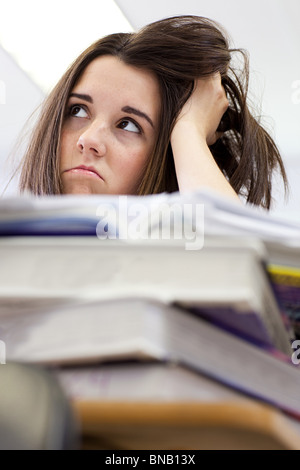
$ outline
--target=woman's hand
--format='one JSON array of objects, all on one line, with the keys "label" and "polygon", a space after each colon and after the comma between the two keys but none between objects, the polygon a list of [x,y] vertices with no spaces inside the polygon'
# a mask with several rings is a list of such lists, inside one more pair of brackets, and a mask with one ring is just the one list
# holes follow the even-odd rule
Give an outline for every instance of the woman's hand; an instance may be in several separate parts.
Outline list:
[{"label": "woman's hand", "polygon": [[239,200],[237,195],[219,168],[209,148],[222,135],[217,130],[223,115],[227,109],[229,104],[223,87],[221,83],[221,77],[219,73],[211,77],[197,80],[192,94],[183,107],[178,117],[171,135],[171,143],[179,189],[181,192],[194,190],[203,187],[209,188],[223,195],[231,197]]},{"label": "woman's hand", "polygon": [[178,118],[175,126],[188,125],[196,126],[198,132],[205,140],[208,146],[214,144],[218,138],[223,134],[216,131],[218,127],[223,115],[226,111],[229,105],[229,103],[224,89],[221,83],[221,77],[219,72],[211,77],[204,79],[200,79],[195,82],[195,87],[192,94],[183,107]]}]

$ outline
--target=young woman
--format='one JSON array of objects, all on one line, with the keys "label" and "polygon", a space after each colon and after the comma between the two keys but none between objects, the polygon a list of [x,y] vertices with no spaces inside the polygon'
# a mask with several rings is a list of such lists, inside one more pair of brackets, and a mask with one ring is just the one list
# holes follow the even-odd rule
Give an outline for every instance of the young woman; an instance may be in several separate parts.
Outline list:
[{"label": "young woman", "polygon": [[[76,59],[63,76],[45,102],[38,124],[34,131],[22,164],[20,188],[38,195],[57,194],[152,194],[161,192],[186,191],[202,187],[207,187],[238,200],[241,195],[247,202],[269,208],[271,203],[272,179],[275,169],[279,170],[286,185],[286,176],[283,163],[274,141],[249,110],[247,103],[248,65],[247,57],[243,51],[229,49],[228,41],[218,25],[209,19],[193,16],[178,16],[152,23],[135,33],[123,33],[108,35],[93,44]],[[243,54],[244,67],[240,74],[231,65],[234,54]]]}]

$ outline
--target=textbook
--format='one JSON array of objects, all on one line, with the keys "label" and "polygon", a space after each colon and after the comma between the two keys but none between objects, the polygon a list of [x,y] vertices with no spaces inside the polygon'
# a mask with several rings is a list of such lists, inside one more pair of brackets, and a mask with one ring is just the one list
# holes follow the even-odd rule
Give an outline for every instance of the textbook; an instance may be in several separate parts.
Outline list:
[{"label": "textbook", "polygon": [[206,237],[202,250],[186,250],[183,243],[155,243],[141,242],[125,244],[118,240],[100,240],[95,237],[6,237],[0,238],[0,329],[4,328],[5,322],[10,320],[14,322],[30,321],[31,314],[38,310],[43,319],[50,311],[55,317],[63,304],[94,300],[105,301],[130,298],[157,300],[167,305],[179,305],[210,322],[262,347],[273,347],[290,356],[293,333],[279,307],[269,280],[264,263],[265,250],[260,241],[252,238],[216,237]]},{"label": "textbook", "polygon": [[153,300],[127,298],[114,300],[86,302],[79,304],[69,305],[46,312],[32,312],[31,316],[16,315],[12,322],[12,315],[1,319],[2,337],[6,345],[7,361],[20,361],[45,365],[49,367],[94,364],[111,361],[130,360],[169,362],[182,365],[231,387],[241,392],[270,404],[294,416],[300,417],[300,370],[292,361],[292,351],[289,358],[275,350],[261,348],[232,334],[181,308],[169,305]]},{"label": "textbook", "polygon": [[[196,402],[161,403],[157,402],[122,402],[80,401],[74,400],[73,406],[82,430],[81,449],[86,450],[144,450],[165,451],[160,457],[164,459],[167,453],[166,449],[172,450],[171,459],[179,458],[189,450],[300,450],[299,439],[299,429],[294,420],[292,421],[272,407],[256,402],[222,402],[218,403]],[[192,451],[189,456],[195,455]],[[159,458],[153,455],[152,459]]]},{"label": "textbook", "polygon": [[284,315],[285,315],[294,332],[296,337],[300,339],[300,267],[298,268],[283,265],[269,264],[267,268],[274,291],[276,297]]},{"label": "textbook", "polygon": [[266,258],[267,262],[266,267],[274,293],[283,314],[293,330],[296,338],[300,339],[300,239],[297,241],[290,242],[282,241],[283,242],[269,240],[264,242],[266,250]]},{"label": "textbook", "polygon": [[[201,189],[181,194],[177,192],[143,196],[94,195],[88,197],[80,195],[48,196],[38,197],[30,195],[0,199],[0,237],[41,236],[71,237],[84,236],[113,240],[117,239],[125,244],[141,242],[154,243],[181,243],[185,249],[194,251],[202,249],[205,239],[210,236],[254,237],[262,241],[267,247],[266,261],[269,266],[271,282],[287,328],[293,329],[295,334],[299,335],[299,292],[295,285],[296,268],[300,270],[300,224],[288,222],[272,215],[263,209],[238,203],[228,198],[224,198],[208,189]],[[293,267],[293,273],[287,278],[278,273],[278,264],[281,271]]]},{"label": "textbook", "polygon": [[300,450],[300,423],[274,407],[252,398],[207,376],[174,362],[147,361],[114,361],[95,365],[56,367],[49,370],[56,376],[77,414],[82,432],[82,447],[86,449],[222,449],[243,449],[270,450],[281,449]]}]

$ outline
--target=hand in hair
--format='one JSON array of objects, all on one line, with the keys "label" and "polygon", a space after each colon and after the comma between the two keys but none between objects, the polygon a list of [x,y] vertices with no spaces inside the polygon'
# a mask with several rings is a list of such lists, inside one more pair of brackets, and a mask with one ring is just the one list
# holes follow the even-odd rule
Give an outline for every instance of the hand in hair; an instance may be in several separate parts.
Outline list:
[{"label": "hand in hair", "polygon": [[199,79],[195,82],[195,86],[192,94],[183,107],[177,121],[178,126],[182,125],[195,126],[199,135],[203,137],[208,145],[215,144],[216,140],[223,134],[217,131],[222,117],[228,108],[229,103],[224,89],[221,82],[221,75],[218,73],[210,77],[203,79]]},{"label": "hand in hair", "polygon": [[219,192],[230,197],[239,198],[229,183],[224,177],[217,164],[208,146],[214,144],[222,134],[218,129],[221,119],[228,107],[229,103],[227,99],[225,91],[221,83],[221,77],[219,73],[211,77],[196,80],[193,92],[183,107],[179,115],[171,135],[171,142],[177,178],[180,191],[187,191],[196,189],[205,186],[212,188]]}]

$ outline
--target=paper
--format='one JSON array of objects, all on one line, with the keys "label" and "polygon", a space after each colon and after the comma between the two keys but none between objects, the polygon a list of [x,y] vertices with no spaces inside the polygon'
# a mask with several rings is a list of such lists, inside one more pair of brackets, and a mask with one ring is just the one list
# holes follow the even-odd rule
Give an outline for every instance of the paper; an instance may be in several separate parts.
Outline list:
[{"label": "paper", "polygon": [[181,194],[177,193],[142,196],[95,195],[91,196],[47,196],[39,197],[29,196],[6,198],[0,200],[0,235],[94,235],[105,238],[120,238],[125,241],[148,240],[161,241],[168,238],[184,237],[188,241],[197,236],[200,241],[206,235],[253,235],[265,240],[274,240],[300,247],[300,224],[296,224],[272,217],[268,212],[253,206],[246,206],[228,198],[222,197],[208,190],[199,190]]}]

